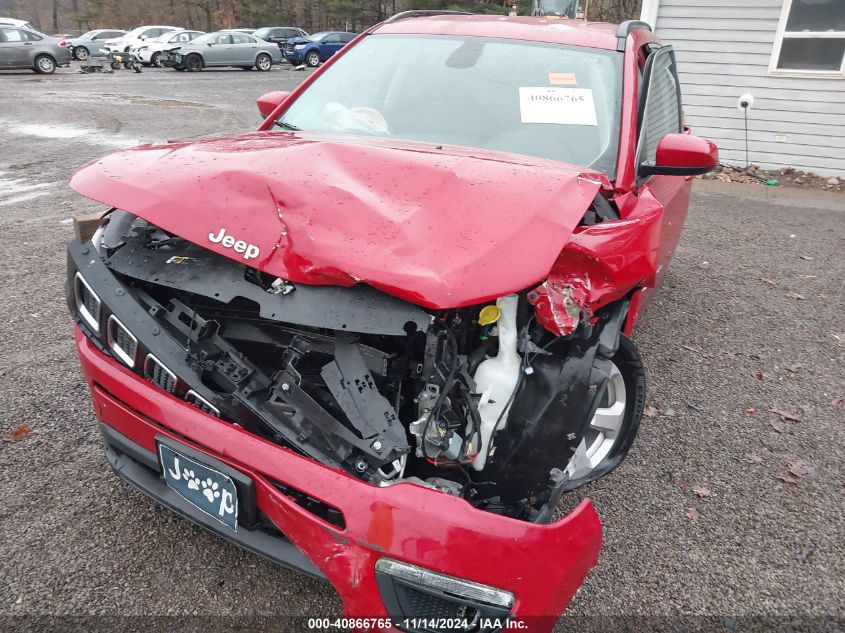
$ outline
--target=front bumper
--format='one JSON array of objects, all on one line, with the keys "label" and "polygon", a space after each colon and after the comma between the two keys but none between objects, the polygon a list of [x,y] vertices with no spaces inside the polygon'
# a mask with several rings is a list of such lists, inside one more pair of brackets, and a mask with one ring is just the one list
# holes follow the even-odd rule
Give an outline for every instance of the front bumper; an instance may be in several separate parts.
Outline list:
[{"label": "front bumper", "polygon": [[[167,507],[250,550],[314,576],[326,578],[342,596],[346,617],[387,618],[384,583],[375,570],[378,559],[388,558],[511,592],[514,596],[511,617],[526,624],[522,630],[548,632],[597,560],[601,544],[601,522],[588,500],[560,520],[546,525],[532,524],[478,510],[464,500],[409,483],[377,487],[330,468],[201,411],[132,372],[95,345],[77,325],[76,343],[83,371],[90,388],[95,413],[102,422],[108,460],[120,476]],[[254,482],[254,501],[258,514],[281,533],[244,529],[236,536],[217,525],[207,525],[177,498],[173,499],[157,472],[157,442],[163,440],[180,443],[246,476]],[[110,313],[129,323],[126,291],[117,279],[97,274],[88,279]],[[290,491],[296,491],[342,512],[344,528],[328,522],[297,501]],[[68,261],[84,271],[90,270],[82,261]],[[96,257],[88,266],[103,266]]]}]

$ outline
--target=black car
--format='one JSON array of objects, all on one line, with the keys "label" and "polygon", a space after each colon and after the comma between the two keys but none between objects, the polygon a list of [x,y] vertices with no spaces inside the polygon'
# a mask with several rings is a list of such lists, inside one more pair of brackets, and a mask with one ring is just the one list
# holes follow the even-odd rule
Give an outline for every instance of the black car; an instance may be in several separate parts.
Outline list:
[{"label": "black car", "polygon": [[256,30],[252,35],[266,41],[276,43],[282,51],[286,42],[290,39],[302,37],[308,37],[308,33],[301,28],[295,27],[277,26],[279,27],[263,27]]}]

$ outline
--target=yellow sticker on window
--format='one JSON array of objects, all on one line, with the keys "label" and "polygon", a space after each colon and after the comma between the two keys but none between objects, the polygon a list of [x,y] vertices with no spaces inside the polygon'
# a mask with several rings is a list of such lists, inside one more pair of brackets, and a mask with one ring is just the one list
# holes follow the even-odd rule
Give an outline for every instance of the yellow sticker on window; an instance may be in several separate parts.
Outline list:
[{"label": "yellow sticker on window", "polygon": [[572,86],[577,85],[577,81],[575,73],[548,73],[548,81],[550,85],[570,85]]}]

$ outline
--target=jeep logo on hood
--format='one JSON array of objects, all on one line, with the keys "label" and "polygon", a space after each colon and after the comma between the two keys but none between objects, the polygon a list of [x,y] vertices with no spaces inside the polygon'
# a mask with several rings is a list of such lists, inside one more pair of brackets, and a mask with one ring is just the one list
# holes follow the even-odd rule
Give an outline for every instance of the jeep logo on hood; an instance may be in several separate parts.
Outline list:
[{"label": "jeep logo on hood", "polygon": [[232,236],[226,234],[226,229],[221,227],[216,235],[213,232],[208,235],[208,240],[215,244],[220,243],[223,247],[232,249],[238,253],[242,253],[245,260],[252,259],[258,257],[260,250],[258,246],[244,242],[243,240],[237,240]]}]

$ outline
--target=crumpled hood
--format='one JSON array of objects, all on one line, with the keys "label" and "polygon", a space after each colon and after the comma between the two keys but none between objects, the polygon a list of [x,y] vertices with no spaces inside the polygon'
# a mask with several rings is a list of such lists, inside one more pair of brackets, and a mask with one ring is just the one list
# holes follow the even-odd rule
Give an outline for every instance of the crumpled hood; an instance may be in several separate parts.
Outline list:
[{"label": "crumpled hood", "polygon": [[573,166],[524,156],[381,139],[280,132],[257,132],[239,136],[146,146],[109,155],[78,170],[70,180],[71,187],[84,196],[138,215],[174,234],[247,265],[296,283],[347,285],[362,282],[426,307],[443,308],[475,304],[523,289],[544,279],[604,180],[604,175],[584,172]]}]

